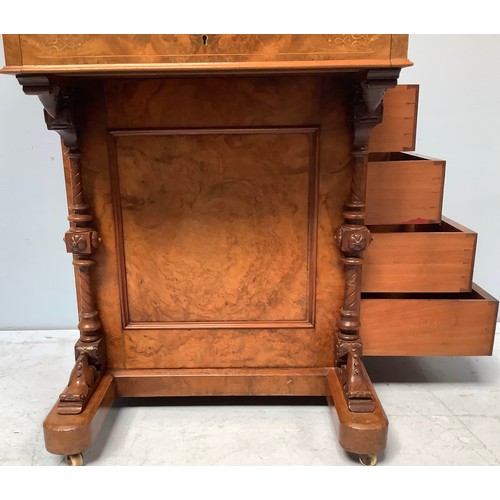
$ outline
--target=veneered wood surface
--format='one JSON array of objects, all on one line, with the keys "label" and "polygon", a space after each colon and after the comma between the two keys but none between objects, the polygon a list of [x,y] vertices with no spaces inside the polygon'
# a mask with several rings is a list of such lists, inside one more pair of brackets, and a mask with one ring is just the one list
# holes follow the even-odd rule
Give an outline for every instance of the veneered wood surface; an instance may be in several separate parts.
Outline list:
[{"label": "veneered wood surface", "polygon": [[323,368],[310,369],[280,368],[271,369],[192,369],[160,370],[156,369],[144,370],[117,370],[113,372],[117,386],[117,395],[127,397],[186,396],[254,396],[263,395],[286,396],[325,396],[324,380],[327,369]]},{"label": "veneered wood surface", "polygon": [[388,428],[388,420],[370,380],[362,363],[361,368],[365,374],[369,389],[374,399],[374,411],[369,413],[356,413],[349,410],[340,378],[340,372],[333,368],[328,371],[325,381],[327,398],[333,419],[335,429],[340,445],[347,451],[357,454],[373,454],[383,451],[386,447]]},{"label": "veneered wood surface", "polygon": [[362,315],[361,336],[363,343],[363,352],[365,356],[468,356],[491,355],[498,311],[498,301],[476,286],[471,294],[453,294],[448,296],[436,295],[429,296],[401,295],[394,298],[381,294],[377,297],[369,296],[362,299],[361,310]]},{"label": "veneered wood surface", "polygon": [[3,42],[3,46],[5,58],[6,66],[22,66],[22,58],[20,42],[20,35],[14,34],[2,34]]},{"label": "veneered wood surface", "polygon": [[316,213],[317,129],[280,128],[230,129],[189,129],[114,133],[114,182],[119,183],[119,199],[115,200],[116,210],[121,210],[120,249],[123,253],[123,300],[127,309],[124,324],[129,328],[136,328],[265,327],[312,326],[313,319],[316,260]]},{"label": "veneered wood surface", "polygon": [[48,451],[55,454],[68,455],[80,453],[88,449],[95,442],[115,398],[116,392],[115,383],[112,375],[107,373],[101,379],[89,402],[81,414],[73,415],[62,415],[58,413],[58,404],[55,405],[47,416],[43,424],[45,444]]},{"label": "veneered wood surface", "polygon": [[366,225],[419,224],[440,223],[441,216],[445,170],[445,162],[414,155],[385,153],[387,157],[369,161],[367,173],[366,216]]},{"label": "veneered wood surface", "polygon": [[362,283],[362,292],[466,292],[471,290],[477,234],[469,230],[462,231],[447,223],[443,223],[438,230],[431,230],[431,226],[420,226],[418,231],[396,232],[377,232],[377,228],[372,228],[372,241],[365,253]]},{"label": "veneered wood surface", "polygon": [[409,39],[408,35],[402,34],[393,34],[391,41],[391,59],[394,66],[400,65],[403,67],[407,65],[407,61],[408,45]]},{"label": "veneered wood surface", "polygon": [[[96,284],[96,300],[106,334],[109,364],[113,369],[261,367],[323,367],[333,365],[333,334],[343,292],[343,274],[337,250],[333,243],[333,233],[341,223],[342,204],[348,196],[350,177],[350,139],[346,103],[348,80],[325,77],[261,77],[240,79],[234,78],[146,80],[111,80],[106,82],[106,106],[104,110],[99,80],[85,87],[88,100],[87,120],[82,139],[84,179],[87,197],[94,211],[103,242],[95,257],[97,263],[93,271]],[[310,235],[309,248],[316,247],[317,272],[314,287],[315,294],[314,327],[264,328],[236,328],[160,329],[151,324],[151,329],[123,329],[124,307],[120,308],[120,288],[124,282],[120,273],[122,260],[116,253],[121,211],[113,211],[113,199],[120,198],[121,186],[115,186],[112,196],[109,158],[114,154],[108,154],[107,126],[112,133],[109,140],[125,130],[159,129],[164,130],[222,128],[318,128],[319,161],[314,193],[308,193],[309,199],[317,199],[317,228],[311,235],[303,220],[301,228],[305,229],[294,244],[303,247]],[[272,188],[276,192],[268,199],[260,198],[261,207],[252,207],[245,201],[246,219],[254,212],[263,223],[269,220],[265,210],[276,206],[288,213],[287,204],[297,195]],[[168,232],[149,241],[161,248],[146,249],[145,259],[154,254],[160,255],[163,247],[171,244]],[[136,234],[125,234],[125,240],[140,241],[147,236],[148,226],[135,227]],[[276,164],[277,160],[269,150],[268,157],[258,159],[257,166]],[[259,139],[248,134],[254,145],[261,140],[277,140],[274,132]],[[287,288],[275,289],[277,301],[286,300]],[[302,198],[299,213],[305,214],[305,191],[297,186]],[[304,149],[307,134],[297,136],[299,150]],[[303,164],[295,175],[306,180]],[[225,321],[219,311],[213,321]],[[281,181],[276,180],[269,185],[279,187]],[[144,189],[143,199],[147,199],[149,189]],[[164,287],[160,292],[168,296],[169,290]],[[249,246],[250,255],[255,257],[255,251]],[[199,284],[192,283],[194,294]],[[248,317],[252,317],[253,310],[247,310]],[[302,266],[307,267],[307,260],[302,260]],[[213,154],[207,149],[207,159]],[[241,253],[246,246],[239,245]]]},{"label": "veneered wood surface", "polygon": [[16,50],[22,53],[22,62],[15,58],[8,59],[4,72],[59,72],[125,72],[185,71],[282,70],[325,70],[339,68],[388,67],[401,67],[411,65],[407,55],[408,35],[365,34],[322,34],[306,35],[274,34],[256,35],[246,34],[232,35],[226,34],[156,35],[50,34],[21,34],[16,41]]},{"label": "veneered wood surface", "polygon": [[415,150],[417,121],[418,99],[418,93],[419,89],[418,85],[399,85],[394,88],[388,90],[384,98],[384,106],[383,121],[380,125],[376,126],[370,136],[369,147],[369,152],[388,152],[411,151]]}]

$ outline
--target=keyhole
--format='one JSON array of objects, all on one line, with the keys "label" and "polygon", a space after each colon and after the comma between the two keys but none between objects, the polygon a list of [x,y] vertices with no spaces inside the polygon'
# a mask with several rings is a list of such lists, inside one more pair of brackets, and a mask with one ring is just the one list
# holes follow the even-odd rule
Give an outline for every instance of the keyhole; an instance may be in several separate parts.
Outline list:
[{"label": "keyhole", "polygon": [[203,35],[202,38],[202,42],[203,46],[207,46],[208,42],[208,37],[207,35]]}]

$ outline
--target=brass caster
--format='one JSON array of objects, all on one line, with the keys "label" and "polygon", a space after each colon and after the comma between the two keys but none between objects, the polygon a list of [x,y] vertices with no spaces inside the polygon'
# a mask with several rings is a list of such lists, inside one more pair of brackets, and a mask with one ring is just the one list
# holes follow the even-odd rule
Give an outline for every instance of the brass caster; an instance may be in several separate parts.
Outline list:
[{"label": "brass caster", "polygon": [[376,454],[369,454],[365,455],[359,455],[359,462],[364,466],[375,466],[377,463],[377,458]]},{"label": "brass caster", "polygon": [[66,463],[71,466],[83,466],[84,464],[83,457],[82,453],[77,453],[79,454],[66,455]]}]

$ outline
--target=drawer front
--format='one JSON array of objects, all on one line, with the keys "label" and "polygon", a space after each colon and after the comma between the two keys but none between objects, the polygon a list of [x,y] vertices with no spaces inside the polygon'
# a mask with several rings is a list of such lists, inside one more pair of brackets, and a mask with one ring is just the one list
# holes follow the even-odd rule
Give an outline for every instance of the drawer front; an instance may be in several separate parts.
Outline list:
[{"label": "drawer front", "polygon": [[[447,219],[439,227],[439,231],[427,231],[433,226],[417,226],[418,231],[408,232],[377,232],[384,228],[372,228],[372,241],[365,253],[363,269],[362,292],[461,292],[470,291],[471,287],[477,234]],[[426,233],[420,230],[426,228]]]},{"label": "drawer front", "polygon": [[445,161],[401,153],[385,153],[381,155],[373,155],[368,164],[367,177],[366,212],[366,225],[413,224],[423,224],[440,223],[441,217],[445,169]]},{"label": "drawer front", "polygon": [[419,89],[418,85],[398,85],[397,87],[388,90],[384,98],[384,108],[383,121],[380,125],[376,126],[371,134],[369,144],[369,152],[376,152],[412,151],[415,149],[418,101],[418,93]]},{"label": "drawer front", "polygon": [[452,294],[448,296],[437,296],[422,298],[414,296],[391,298],[382,294],[377,298],[366,296],[362,299],[361,308],[362,325],[360,333],[363,343],[364,354],[368,356],[445,356],[490,355],[492,351],[498,308],[498,301],[489,295],[485,291],[474,285],[472,292],[464,294]]}]

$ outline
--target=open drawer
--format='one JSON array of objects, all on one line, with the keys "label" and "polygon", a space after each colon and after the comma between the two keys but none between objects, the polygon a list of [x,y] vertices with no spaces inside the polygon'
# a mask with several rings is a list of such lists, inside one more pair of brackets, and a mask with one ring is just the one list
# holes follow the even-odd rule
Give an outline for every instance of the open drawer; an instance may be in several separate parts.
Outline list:
[{"label": "open drawer", "polygon": [[361,303],[361,326],[360,335],[363,342],[363,355],[372,356],[449,356],[490,355],[492,351],[499,302],[480,288],[475,285],[470,293],[456,294],[364,294]]},{"label": "open drawer", "polygon": [[387,90],[384,99],[383,122],[374,128],[370,136],[368,150],[372,152],[411,151],[415,150],[418,107],[419,85],[400,84],[393,88]]},{"label": "open drawer", "polygon": [[477,234],[470,230],[444,217],[442,224],[407,226],[379,226],[371,227],[372,241],[365,252],[363,269],[362,292],[467,292],[471,290]]},{"label": "open drawer", "polygon": [[404,224],[419,224],[440,223],[441,216],[445,171],[445,161],[414,154],[400,153],[370,153],[367,172],[366,213],[366,225]]}]

